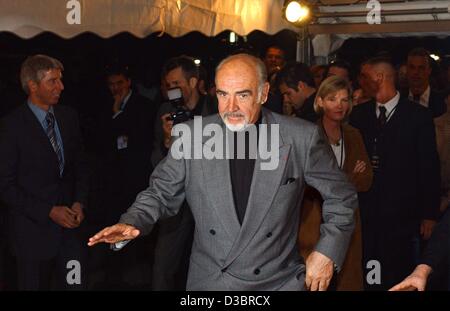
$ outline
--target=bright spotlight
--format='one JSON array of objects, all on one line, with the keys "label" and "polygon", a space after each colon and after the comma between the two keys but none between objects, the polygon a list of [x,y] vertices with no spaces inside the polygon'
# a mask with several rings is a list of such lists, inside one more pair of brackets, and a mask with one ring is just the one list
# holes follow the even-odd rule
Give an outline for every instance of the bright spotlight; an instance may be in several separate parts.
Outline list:
[{"label": "bright spotlight", "polygon": [[194,62],[198,67],[201,63],[201,60],[199,59],[195,59]]},{"label": "bright spotlight", "polygon": [[298,26],[305,25],[311,18],[311,12],[309,7],[302,1],[290,1],[285,7],[284,12],[284,16],[286,20]]},{"label": "bright spotlight", "polygon": [[231,43],[235,43],[237,41],[237,37],[235,32],[230,32],[229,38],[229,42]]},{"label": "bright spotlight", "polygon": [[439,61],[440,60],[440,56],[439,56],[435,54],[430,54],[430,57],[436,61]]}]

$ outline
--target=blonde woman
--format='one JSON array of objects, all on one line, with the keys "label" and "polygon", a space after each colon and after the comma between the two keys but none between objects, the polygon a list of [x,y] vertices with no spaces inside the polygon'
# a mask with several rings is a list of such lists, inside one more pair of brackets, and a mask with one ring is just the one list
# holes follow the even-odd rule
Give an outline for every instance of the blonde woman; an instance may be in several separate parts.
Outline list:
[{"label": "blonde woman", "polygon": [[[337,76],[332,76],[323,81],[317,93],[314,105],[314,109],[320,116],[318,124],[326,136],[336,158],[338,166],[344,171],[358,192],[365,192],[371,187],[373,174],[363,140],[358,130],[345,123],[346,118],[352,110],[351,93],[351,88],[347,81]],[[344,264],[337,277],[336,290],[363,290],[361,227],[359,209],[355,213],[355,229]],[[313,190],[306,193],[302,211],[299,235],[299,245],[302,255],[306,258],[312,250],[320,235],[319,228],[321,221],[321,198]]]}]

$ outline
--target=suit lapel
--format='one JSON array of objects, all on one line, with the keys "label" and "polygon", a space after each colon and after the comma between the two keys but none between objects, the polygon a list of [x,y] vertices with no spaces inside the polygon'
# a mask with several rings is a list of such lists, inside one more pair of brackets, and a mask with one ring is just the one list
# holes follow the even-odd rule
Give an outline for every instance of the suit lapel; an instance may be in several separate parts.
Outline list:
[{"label": "suit lapel", "polygon": [[65,114],[60,110],[58,106],[55,106],[54,109],[55,116],[61,136],[63,146],[64,156],[64,165],[65,167],[67,162],[68,156],[67,152],[68,150],[68,138],[67,127],[66,129],[67,122],[65,119]]},{"label": "suit lapel", "polygon": [[[239,256],[253,238],[259,228],[271,206],[274,198],[277,192],[281,182],[287,161],[291,145],[284,145],[280,134],[278,132],[279,150],[279,160],[278,165],[275,170],[262,170],[261,165],[263,162],[259,156],[256,160],[248,202],[245,215],[242,226],[226,261],[226,266],[233,261]],[[270,126],[274,121],[270,113],[263,109],[262,111],[263,115],[262,124],[267,124],[268,132],[267,139],[270,143],[272,135]]]},{"label": "suit lapel", "polygon": [[28,106],[28,104],[25,104],[25,116],[26,122],[30,127],[33,133],[36,133],[36,137],[39,141],[40,144],[44,145],[48,145],[48,148],[52,149],[53,150],[50,142],[47,135],[46,134],[44,129],[37,118],[33,112]]},{"label": "suit lapel", "polygon": [[31,132],[35,134],[38,144],[45,146],[52,158],[55,164],[53,168],[59,172],[58,163],[58,159],[56,154],[44,129],[37,118],[33,112],[28,106],[28,104],[25,104],[25,118],[26,124],[30,125]]},{"label": "suit lapel", "polygon": [[369,116],[368,116],[370,131],[375,136],[377,135],[378,131],[378,124],[377,109],[377,105],[375,101],[373,101],[369,107]]},{"label": "suit lapel", "polygon": [[385,150],[395,150],[395,146],[397,139],[397,134],[401,126],[403,110],[406,104],[413,104],[407,100],[400,100],[396,107],[395,111],[394,111],[392,116],[385,126],[384,133],[384,138],[386,142],[385,145]]}]

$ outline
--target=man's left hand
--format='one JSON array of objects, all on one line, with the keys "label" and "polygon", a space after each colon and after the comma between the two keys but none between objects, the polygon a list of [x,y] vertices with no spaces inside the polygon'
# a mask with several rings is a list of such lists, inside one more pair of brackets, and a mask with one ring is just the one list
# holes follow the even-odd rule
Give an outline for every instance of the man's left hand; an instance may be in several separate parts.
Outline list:
[{"label": "man's left hand", "polygon": [[422,237],[424,240],[428,240],[430,237],[432,233],[433,229],[436,224],[436,221],[432,220],[424,219],[421,224],[420,233]]},{"label": "man's left hand", "polygon": [[72,210],[76,213],[75,218],[79,225],[84,219],[84,215],[83,208],[82,204],[78,202],[74,202],[71,207],[71,211]]},{"label": "man's left hand", "polygon": [[330,283],[331,279],[333,275],[334,265],[332,260],[319,252],[315,251],[308,256],[306,263],[306,277],[305,281],[307,289],[311,291],[325,291],[328,287]]}]

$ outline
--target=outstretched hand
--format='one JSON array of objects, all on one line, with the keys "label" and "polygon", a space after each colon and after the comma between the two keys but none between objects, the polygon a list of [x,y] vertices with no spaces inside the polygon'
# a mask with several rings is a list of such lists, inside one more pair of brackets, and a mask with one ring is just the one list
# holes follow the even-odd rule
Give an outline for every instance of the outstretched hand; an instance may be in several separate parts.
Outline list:
[{"label": "outstretched hand", "polygon": [[111,243],[111,244],[126,240],[132,240],[140,235],[140,231],[133,226],[127,224],[119,223],[112,226],[105,228],[93,236],[89,239],[88,246],[92,246],[96,244],[104,242],[105,243]]},{"label": "outstretched hand", "polygon": [[412,291],[416,290],[420,291],[424,291],[426,287],[428,277],[432,270],[431,267],[425,264],[422,264],[417,266],[413,273],[411,274],[400,283],[388,290],[391,291]]}]

